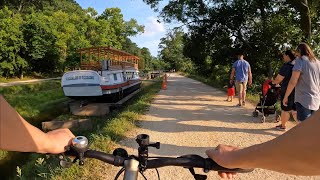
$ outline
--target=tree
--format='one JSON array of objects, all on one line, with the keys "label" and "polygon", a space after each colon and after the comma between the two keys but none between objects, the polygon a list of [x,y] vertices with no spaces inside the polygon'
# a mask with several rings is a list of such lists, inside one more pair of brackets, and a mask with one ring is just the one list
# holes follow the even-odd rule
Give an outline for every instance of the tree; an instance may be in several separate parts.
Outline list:
[{"label": "tree", "polygon": [[0,73],[7,77],[13,75],[17,75],[23,77],[24,70],[27,66],[27,62],[20,56],[20,51],[25,48],[25,44],[23,40],[23,34],[21,28],[23,21],[19,14],[15,14],[6,7],[0,10],[0,30],[1,28],[0,35]]},{"label": "tree", "polygon": [[184,33],[179,29],[174,30],[174,31],[167,33],[166,37],[162,38],[161,38],[159,46],[160,50],[160,58],[165,62],[169,64],[169,68],[172,69],[176,69],[177,71],[181,70],[185,70],[184,64],[185,66],[185,64],[189,59],[185,57],[183,53],[184,45],[183,40],[184,42]]},{"label": "tree", "polygon": [[[217,0],[208,1],[200,0],[183,0],[181,1],[169,1],[161,10],[161,16],[167,21],[171,21],[172,19],[176,19],[184,23],[191,23],[195,20],[196,21],[201,21],[204,16],[209,12],[212,7],[218,7],[222,4],[225,4],[237,2],[236,0],[229,1]],[[296,13],[301,16],[296,16],[300,21],[300,27],[304,35],[304,39],[310,41],[312,34],[312,29],[317,28],[312,26],[312,19],[319,17],[317,12],[320,6],[319,0],[288,0],[284,1],[264,0],[251,1],[241,0],[239,3],[244,5],[241,7],[248,7],[258,5],[262,5],[267,9],[260,9],[262,14],[266,10],[276,8],[275,4],[283,6],[288,6],[289,4],[288,10],[291,11],[290,7],[294,8]],[[159,11],[159,3],[164,0],[143,0],[148,4],[157,11]],[[250,6],[246,5],[249,4]]]},{"label": "tree", "polygon": [[[185,0],[183,1],[169,1],[160,11],[160,16],[167,22],[177,20],[183,23],[189,30],[185,43],[186,50],[185,55],[190,58],[201,71],[207,74],[208,71],[214,71],[216,65],[230,65],[233,60],[234,53],[240,49],[246,52],[247,56],[247,60],[251,63],[256,77],[263,78],[262,73],[266,76],[272,74],[271,70],[279,64],[279,53],[289,47],[293,47],[298,43],[303,40],[306,35],[306,30],[300,30],[302,18],[301,13],[298,8],[302,1],[297,0],[295,1],[256,0],[254,1],[238,0],[227,1],[221,0],[206,1],[202,0]],[[320,4],[310,0],[308,6],[311,13],[310,17],[316,19],[319,10],[312,9]],[[144,1],[158,11],[158,5],[161,0],[146,0]],[[301,19],[300,24],[296,19]],[[312,31],[315,35],[317,31]],[[294,2],[296,6],[292,6]],[[303,4],[304,8],[306,3]]]},{"label": "tree", "polygon": [[319,17],[320,16],[316,15],[318,10],[320,6],[320,4],[318,0],[287,0],[286,2],[296,9],[300,14],[300,27],[304,34],[304,40],[310,42],[312,34],[312,19]]},{"label": "tree", "polygon": [[18,13],[27,11],[29,7],[30,8],[43,9],[44,4],[48,3],[51,1],[49,0],[3,0],[1,1],[0,2],[0,7],[1,9],[5,7],[5,6],[10,7],[12,7],[13,10],[18,12]]},{"label": "tree", "polygon": [[[95,46],[110,46],[114,48],[121,49],[125,46],[133,51],[136,55],[141,56],[142,51],[136,44],[131,43],[128,47],[126,43],[129,36],[133,36],[143,31],[144,27],[138,24],[135,19],[130,19],[128,22],[124,21],[123,16],[119,8],[107,8],[104,13],[99,16],[93,8],[83,9],[74,0],[47,0],[43,1],[35,0],[19,0],[17,1],[8,0],[4,1],[0,1],[0,35],[0,76],[18,76],[22,77],[24,72],[28,73],[37,72],[45,74],[50,74],[54,72],[63,72],[67,69],[76,69],[80,63],[80,56],[77,49]],[[143,56],[141,62],[141,67],[144,67],[145,61],[150,61],[148,50],[144,49],[145,58]]]},{"label": "tree", "polygon": [[107,41],[108,38],[108,41],[102,42],[110,46],[121,49],[121,44],[122,44],[126,41],[126,37],[131,36],[133,36],[139,33],[144,31],[144,27],[139,25],[138,25],[136,20],[132,19],[128,22],[125,22],[121,13],[121,10],[118,8],[106,8],[104,12],[97,19],[101,21],[99,22],[104,22],[108,27],[109,28],[103,30],[105,30],[105,36],[104,36]]}]

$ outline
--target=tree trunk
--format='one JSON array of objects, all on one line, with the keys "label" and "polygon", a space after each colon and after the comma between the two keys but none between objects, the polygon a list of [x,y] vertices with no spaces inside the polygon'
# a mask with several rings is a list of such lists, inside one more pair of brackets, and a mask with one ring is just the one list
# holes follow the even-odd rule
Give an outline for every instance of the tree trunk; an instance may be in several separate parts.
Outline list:
[{"label": "tree trunk", "polygon": [[24,77],[22,70],[20,74],[20,79],[23,79]]},{"label": "tree trunk", "polygon": [[301,17],[300,22],[300,27],[304,34],[304,41],[305,41],[309,42],[311,38],[311,23],[310,10],[308,4],[308,0],[287,0],[287,2],[293,6],[297,11],[299,11]]}]

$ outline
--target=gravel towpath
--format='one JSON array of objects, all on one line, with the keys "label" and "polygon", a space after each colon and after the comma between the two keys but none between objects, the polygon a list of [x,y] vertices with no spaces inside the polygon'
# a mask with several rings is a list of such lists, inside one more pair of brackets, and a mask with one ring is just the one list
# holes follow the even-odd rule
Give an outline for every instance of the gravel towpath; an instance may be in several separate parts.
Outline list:
[{"label": "gravel towpath", "polygon": [[20,85],[35,83],[40,82],[52,80],[57,80],[62,78],[60,77],[56,77],[58,78],[54,78],[40,79],[35,79],[31,80],[19,81],[4,83],[0,83],[0,87],[6,87]]},{"label": "gravel towpath", "polygon": [[[225,144],[244,147],[270,140],[284,133],[275,129],[276,123],[271,122],[275,117],[270,115],[266,123],[260,123],[260,118],[253,118],[252,115],[255,105],[247,104],[246,107],[235,107],[237,98],[232,103],[224,101],[226,98],[226,93],[197,81],[175,74],[170,74],[167,90],[161,90],[154,100],[149,110],[141,119],[139,123],[139,127],[127,133],[125,139],[119,143],[119,147],[122,147],[128,150],[129,154],[137,154],[137,145],[135,141],[136,135],[144,133],[149,135],[152,142],[161,142],[161,146],[160,150],[149,148],[150,156],[154,155],[167,156],[178,156],[188,154],[197,154],[205,157],[205,150],[215,147],[219,144]],[[253,180],[265,179],[272,180],[295,179],[320,179],[320,177],[302,177],[283,174],[266,170],[256,169],[252,173],[244,174],[240,174],[234,179]],[[158,169],[162,180],[192,180],[193,178],[188,170],[178,167],[166,167]],[[113,179],[119,168],[114,168],[106,173],[104,178],[109,179]],[[154,170],[148,170],[145,174],[149,180],[156,180],[157,176]],[[208,172],[208,179],[220,179],[216,172]],[[291,128],[296,124],[288,122],[288,127]],[[198,173],[202,170],[196,170]]]}]

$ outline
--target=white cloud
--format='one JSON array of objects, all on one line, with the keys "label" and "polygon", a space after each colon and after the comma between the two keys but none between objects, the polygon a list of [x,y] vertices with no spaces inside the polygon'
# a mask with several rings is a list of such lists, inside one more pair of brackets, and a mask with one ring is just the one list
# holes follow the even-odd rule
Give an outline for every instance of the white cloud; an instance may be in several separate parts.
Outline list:
[{"label": "white cloud", "polygon": [[157,34],[165,32],[165,28],[164,25],[158,22],[157,23],[157,18],[153,17],[155,16],[151,16],[147,18],[147,22],[145,24],[145,32],[141,35],[144,36],[148,37],[152,36],[157,35]]}]

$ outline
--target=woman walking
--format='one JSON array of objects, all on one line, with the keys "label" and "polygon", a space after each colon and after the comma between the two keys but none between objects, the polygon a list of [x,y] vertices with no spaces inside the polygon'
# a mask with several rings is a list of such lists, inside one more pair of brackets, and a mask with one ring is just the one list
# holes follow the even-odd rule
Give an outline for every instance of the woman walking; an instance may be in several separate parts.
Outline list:
[{"label": "woman walking", "polygon": [[[281,68],[280,69],[279,73],[276,77],[272,82],[274,84],[280,84],[281,82],[281,102],[282,102],[283,99],[285,95],[288,85],[289,82],[292,75],[292,69],[294,65],[295,61],[295,56],[291,50],[288,50],[284,52],[283,57],[283,61],[285,62]],[[291,113],[295,121],[297,121],[297,115],[295,103],[294,98],[294,89],[288,97],[288,101],[287,106],[285,106],[281,103],[281,120],[281,124],[275,127],[278,129],[284,131],[286,130],[286,123],[290,118],[290,113]]]},{"label": "woman walking", "polygon": [[298,57],[293,68],[292,76],[290,80],[284,97],[282,102],[284,106],[288,106],[289,96],[295,87],[295,100],[297,112],[297,118],[299,121],[303,121],[309,117],[315,111],[319,109],[320,103],[320,62],[315,56],[313,52],[309,46],[305,43],[300,43],[297,48],[297,55]]}]

